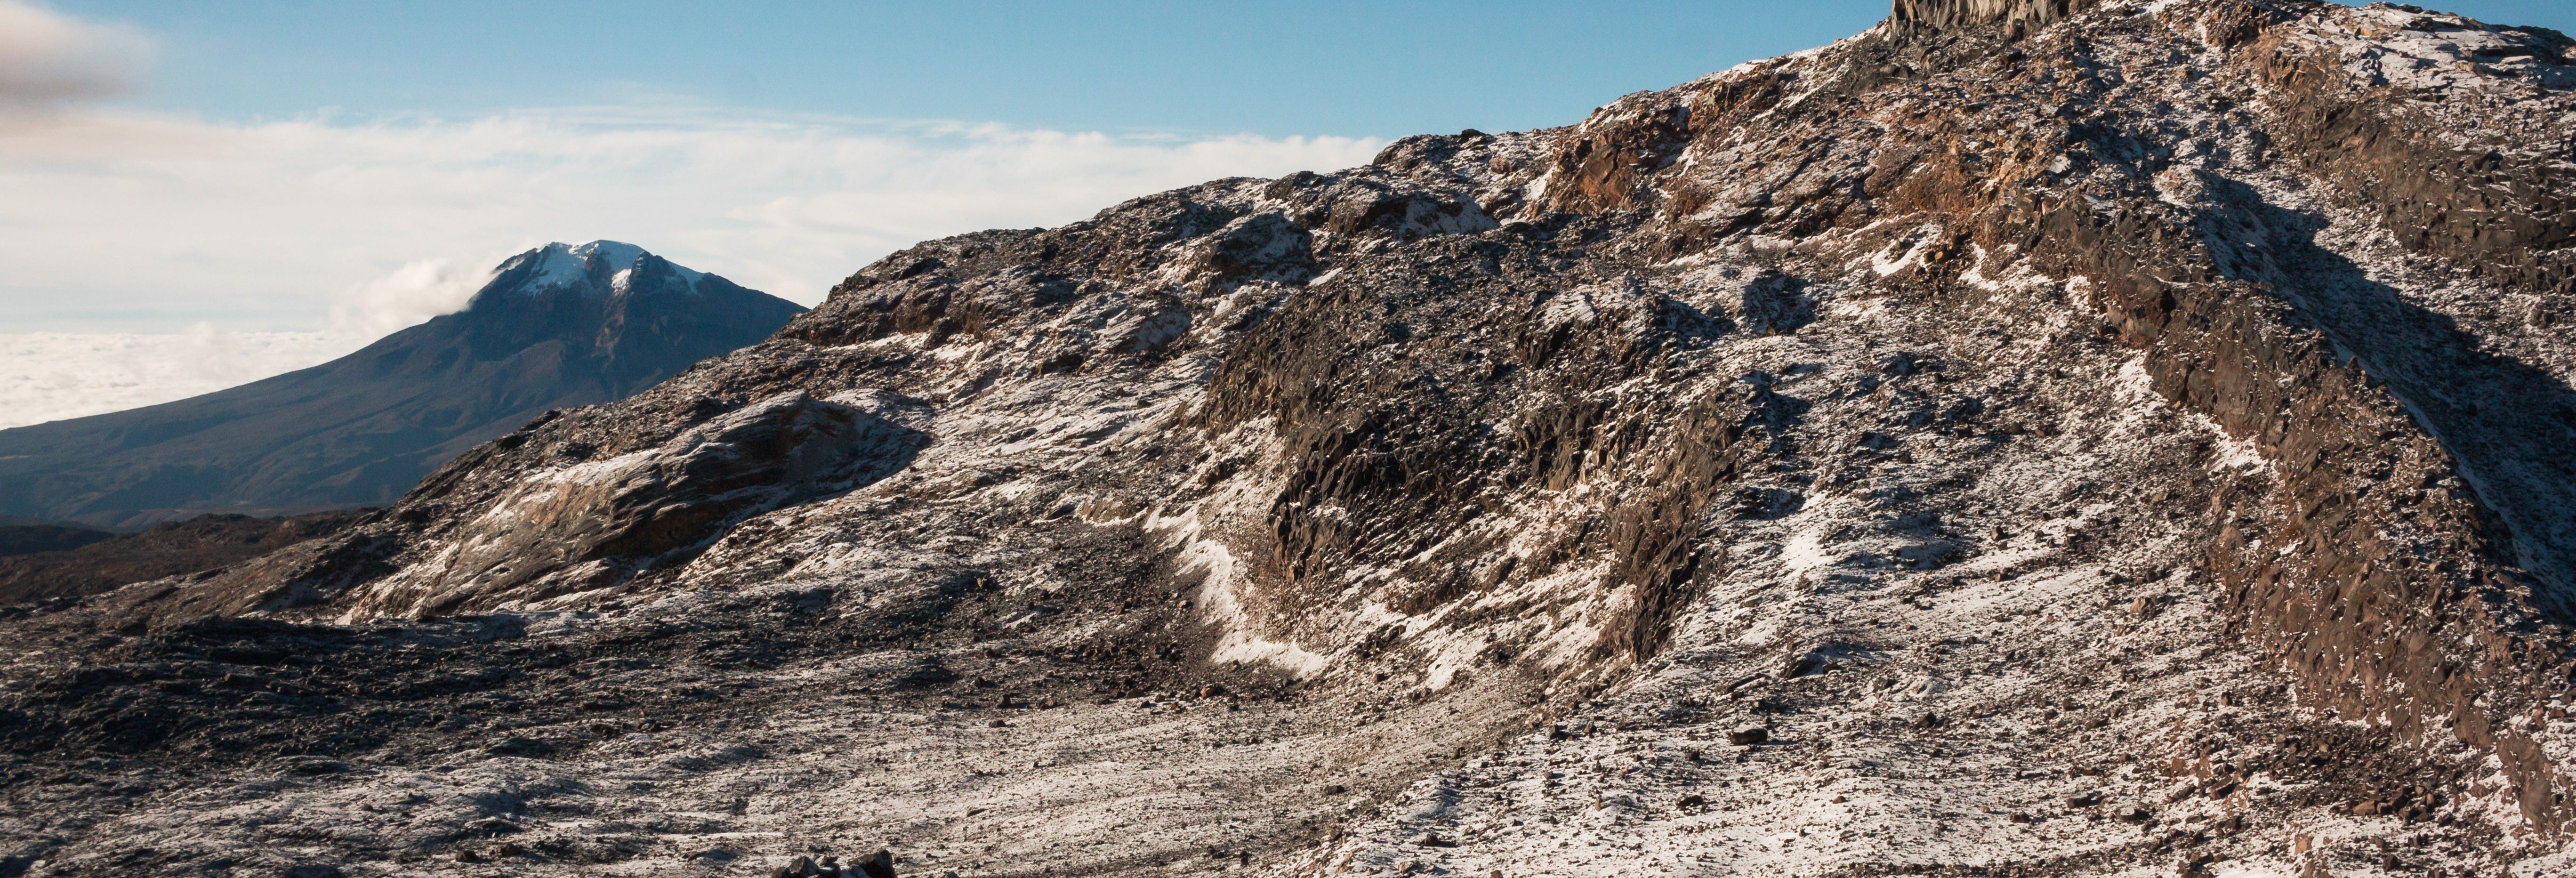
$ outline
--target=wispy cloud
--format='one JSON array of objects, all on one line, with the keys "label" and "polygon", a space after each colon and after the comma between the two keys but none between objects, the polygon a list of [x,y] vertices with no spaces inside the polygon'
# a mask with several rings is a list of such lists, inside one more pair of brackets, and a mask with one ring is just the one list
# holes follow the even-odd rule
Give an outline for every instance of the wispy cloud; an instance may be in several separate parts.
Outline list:
[{"label": "wispy cloud", "polygon": [[834,282],[877,256],[928,238],[987,228],[1053,225],[1081,218],[1127,198],[1228,175],[1268,176],[1362,164],[1381,143],[1349,137],[1133,136],[1020,129],[991,125],[725,114],[716,110],[585,110],[520,111],[467,120],[415,118],[353,122],[328,117],[236,124],[89,110],[0,123],[0,263],[0,331],[211,319],[254,328],[308,328],[337,306],[377,299],[372,287],[418,281],[424,259],[475,271],[546,240],[619,239],[781,296],[812,304]]},{"label": "wispy cloud", "polygon": [[18,0],[0,0],[0,105],[37,106],[122,95],[136,89],[150,62],[152,47],[148,38],[127,28],[85,22]]},{"label": "wispy cloud", "polygon": [[342,296],[330,306],[332,331],[374,339],[433,317],[462,310],[477,291],[494,277],[491,269],[468,269],[444,259],[427,259],[413,262]]}]

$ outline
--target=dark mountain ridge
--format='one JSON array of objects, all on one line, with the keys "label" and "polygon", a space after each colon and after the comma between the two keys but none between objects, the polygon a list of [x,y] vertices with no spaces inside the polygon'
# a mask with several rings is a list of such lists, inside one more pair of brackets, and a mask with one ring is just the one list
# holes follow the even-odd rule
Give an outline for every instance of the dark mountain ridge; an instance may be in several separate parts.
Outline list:
[{"label": "dark mountain ridge", "polygon": [[[366,510],[343,510],[276,518],[258,518],[235,514],[212,514],[157,524],[138,532],[121,534],[65,528],[0,528],[0,607],[24,611],[15,605],[96,594],[125,584],[216,569],[246,561],[287,546],[336,533],[361,518]],[[51,540],[28,539],[49,536]]]},{"label": "dark mountain ridge", "polygon": [[702,359],[757,342],[804,308],[671,263],[628,244],[595,242],[577,246],[551,244],[507,260],[466,309],[397,332],[336,361],[202,396],[128,411],[0,430],[0,513],[108,527],[132,527],[206,511],[267,515],[392,502],[441,462],[549,411],[611,401],[644,389]]},{"label": "dark mountain ridge", "polygon": [[34,553],[67,550],[111,538],[113,533],[68,525],[33,524],[29,525],[0,525],[0,558]]}]

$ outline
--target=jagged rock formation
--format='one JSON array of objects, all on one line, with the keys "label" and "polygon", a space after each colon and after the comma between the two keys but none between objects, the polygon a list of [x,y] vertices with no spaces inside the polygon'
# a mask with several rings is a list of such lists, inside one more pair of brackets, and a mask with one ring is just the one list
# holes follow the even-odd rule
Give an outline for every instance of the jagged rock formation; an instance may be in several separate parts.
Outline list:
[{"label": "jagged rock formation", "polygon": [[1889,26],[1897,32],[1913,35],[2001,26],[2008,38],[2019,39],[2031,28],[2057,22],[2092,4],[2086,0],[1894,0]]},{"label": "jagged rock formation", "polygon": [[[1360,170],[1214,183],[1137,200],[1062,229],[988,232],[924,244],[863,269],[772,338],[616,404],[565,413],[477,449],[353,531],[222,573],[141,584],[10,628],[39,651],[10,665],[11,814],[86,814],[80,827],[0,817],[48,865],[213,863],[414,873],[732,872],[891,844],[907,874],[1987,874],[2551,874],[2569,869],[2576,725],[2567,718],[2576,347],[2565,334],[2576,58],[2566,37],[2396,7],[2226,1],[2083,7],[1915,6],[1861,37],[1619,100],[1563,130],[1407,138]],[[182,820],[155,795],[185,791],[215,816]],[[80,799],[73,779],[137,792]]]},{"label": "jagged rock formation", "polygon": [[0,431],[0,512],[105,527],[137,527],[205,512],[273,514],[391,503],[447,459],[514,429],[547,411],[613,401],[652,385],[696,362],[759,341],[803,308],[670,263],[631,245],[594,241],[580,246],[553,244],[508,259],[465,311],[402,330],[337,361],[206,395],[144,408]]}]

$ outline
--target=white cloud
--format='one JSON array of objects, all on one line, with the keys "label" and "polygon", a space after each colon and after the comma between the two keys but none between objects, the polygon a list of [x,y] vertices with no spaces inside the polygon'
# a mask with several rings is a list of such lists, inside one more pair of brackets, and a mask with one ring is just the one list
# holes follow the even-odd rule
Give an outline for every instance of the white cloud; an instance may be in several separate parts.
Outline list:
[{"label": "white cloud", "polygon": [[[1382,143],[1367,138],[1149,137],[1018,129],[996,126],[662,111],[526,111],[464,121],[417,118],[351,124],[328,117],[226,125],[162,116],[82,111],[0,126],[0,264],[0,332],[83,327],[146,328],[208,318],[244,329],[318,328],[329,313],[388,327],[393,315],[429,316],[422,302],[455,302],[452,279],[547,241],[631,241],[688,266],[809,305],[865,262],[921,240],[979,229],[1063,224],[1138,195],[1226,176],[1266,176],[1363,164]],[[447,274],[421,264],[445,259]]]},{"label": "white cloud", "polygon": [[134,90],[149,64],[152,49],[149,40],[130,29],[84,22],[17,0],[0,0],[0,104],[36,105],[116,96]]},{"label": "white cloud", "polygon": [[328,361],[364,346],[373,336],[341,332],[266,333],[223,332],[201,325],[182,333],[150,334],[0,333],[0,429],[132,408],[190,397]]},{"label": "white cloud", "polygon": [[344,295],[330,306],[332,330],[376,338],[440,315],[462,310],[477,291],[494,277],[490,269],[467,270],[445,259],[418,260]]}]

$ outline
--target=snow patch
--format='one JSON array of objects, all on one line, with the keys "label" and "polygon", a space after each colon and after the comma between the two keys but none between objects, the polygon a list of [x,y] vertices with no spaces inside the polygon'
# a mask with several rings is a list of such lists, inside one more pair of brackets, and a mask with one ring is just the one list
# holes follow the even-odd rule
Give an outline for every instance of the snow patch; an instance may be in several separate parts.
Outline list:
[{"label": "snow patch", "polygon": [[1813,531],[1795,534],[1781,548],[1779,557],[1783,570],[1794,576],[1801,576],[1830,565],[1836,560],[1824,551],[1821,536]]},{"label": "snow patch", "polygon": [[[1943,229],[1940,225],[1927,224],[1891,242],[1872,257],[1872,267],[1877,276],[1886,277],[1920,264],[1924,256],[1940,242]],[[1903,248],[1903,253],[1893,255],[1899,248]]]},{"label": "snow patch", "polygon": [[1235,592],[1236,561],[1229,548],[1217,540],[1207,538],[1194,510],[1167,518],[1148,511],[1143,526],[1148,533],[1163,533],[1174,551],[1177,570],[1204,574],[1195,599],[1202,619],[1226,631],[1211,654],[1210,662],[1266,663],[1286,670],[1301,679],[1322,673],[1329,661],[1325,656],[1301,648],[1290,642],[1271,640],[1252,632],[1252,621]]}]

